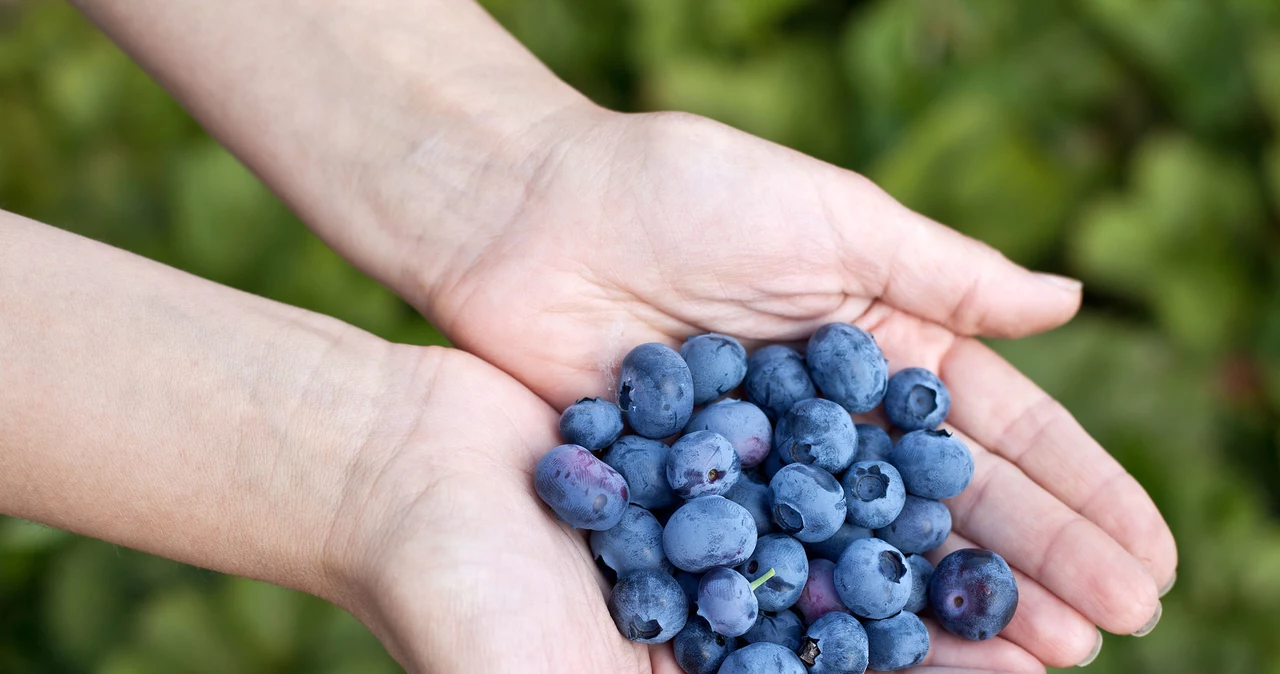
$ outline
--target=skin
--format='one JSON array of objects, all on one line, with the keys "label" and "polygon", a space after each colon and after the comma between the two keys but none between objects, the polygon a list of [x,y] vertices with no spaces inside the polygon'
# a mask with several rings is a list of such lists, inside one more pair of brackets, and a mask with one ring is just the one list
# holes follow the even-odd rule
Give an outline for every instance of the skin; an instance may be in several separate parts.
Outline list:
[{"label": "skin", "polygon": [[[201,565],[303,589],[337,601],[367,623],[408,671],[676,671],[668,648],[644,649],[621,640],[608,617],[583,536],[555,523],[532,495],[530,473],[538,455],[555,444],[555,413],[579,397],[611,391],[616,361],[632,345],[714,331],[742,337],[745,345],[800,339],[828,321],[852,322],[874,333],[893,367],[920,366],[938,372],[953,394],[951,422],[975,455],[974,484],[950,503],[957,517],[953,539],[996,550],[1014,566],[1025,599],[1003,637],[973,645],[936,632],[927,666],[1026,672],[1075,664],[1091,653],[1098,627],[1120,634],[1137,630],[1157,611],[1157,589],[1172,579],[1178,558],[1172,535],[1142,487],[1055,402],[972,336],[1020,337],[1069,321],[1080,304],[1079,284],[1022,270],[985,246],[903,208],[863,177],[707,120],[679,113],[625,115],[599,109],[557,79],[469,0],[222,0],[78,0],[76,4],[136,58],[338,251],[413,303],[457,345],[473,353],[391,346],[326,319],[222,290],[26,223],[3,229],[2,301],[22,319],[5,323],[5,381],[22,381],[1,394],[2,510]],[[208,320],[203,332],[180,333],[173,316]],[[243,378],[204,371],[212,361],[237,363]],[[188,396],[191,412],[175,416],[167,391]],[[71,326],[58,342],[30,326]],[[126,274],[148,275],[142,299]]]}]

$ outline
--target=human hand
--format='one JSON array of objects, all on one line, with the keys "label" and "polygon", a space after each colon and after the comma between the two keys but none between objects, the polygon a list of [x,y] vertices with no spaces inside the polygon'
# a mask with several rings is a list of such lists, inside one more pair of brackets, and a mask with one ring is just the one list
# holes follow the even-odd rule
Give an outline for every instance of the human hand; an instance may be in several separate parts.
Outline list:
[{"label": "human hand", "polygon": [[[1093,625],[1121,635],[1141,630],[1157,614],[1159,590],[1173,579],[1177,553],[1171,534],[1146,492],[1054,401],[970,334],[1018,338],[1068,321],[1080,305],[1079,285],[1069,280],[1027,272],[988,247],[907,210],[862,177],[704,119],[681,114],[623,115],[577,106],[532,128],[517,152],[496,152],[478,175],[523,176],[523,187],[468,185],[475,195],[515,194],[519,198],[481,200],[468,238],[456,242],[450,265],[419,271],[417,287],[400,287],[456,344],[499,366],[559,408],[581,395],[611,389],[614,360],[634,344],[652,340],[675,344],[690,334],[714,330],[754,340],[800,340],[824,322],[852,322],[877,334],[893,369],[919,365],[939,372],[953,392],[952,424],[965,435],[978,464],[972,488],[950,502],[956,518],[951,547],[963,540],[998,551],[1021,573],[1022,605],[1004,636],[1050,666],[1072,666],[1086,659],[1101,638]],[[411,240],[432,243],[426,224],[415,225],[414,191],[394,195]]]}]

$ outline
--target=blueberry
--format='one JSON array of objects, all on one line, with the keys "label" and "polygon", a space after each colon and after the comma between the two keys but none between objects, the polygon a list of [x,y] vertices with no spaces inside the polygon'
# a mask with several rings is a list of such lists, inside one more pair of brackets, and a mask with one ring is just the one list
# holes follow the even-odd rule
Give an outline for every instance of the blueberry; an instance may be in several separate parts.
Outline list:
[{"label": "blueberry", "polygon": [[567,443],[580,445],[590,450],[599,450],[608,446],[618,439],[623,430],[623,424],[621,412],[615,404],[598,398],[582,398],[565,410],[560,418],[559,427],[562,436]]},{"label": "blueberry", "polygon": [[776,473],[785,465],[779,452],[774,448],[766,457],[759,467],[760,471],[767,480],[771,480]]},{"label": "blueberry", "polygon": [[780,645],[767,642],[757,642],[738,649],[729,655],[721,666],[717,674],[807,674],[806,667],[794,652]]},{"label": "blueberry", "polygon": [[733,569],[718,567],[706,572],[700,581],[698,595],[697,614],[707,620],[714,632],[730,637],[737,637],[748,631],[755,623],[758,613],[758,601],[747,579]]},{"label": "blueberry", "polygon": [[820,468],[805,464],[789,464],[778,471],[770,481],[770,490],[773,503],[771,515],[774,522],[781,530],[804,542],[817,542],[832,537],[846,518],[846,503],[843,489],[833,476]]},{"label": "blueberry", "polygon": [[933,550],[942,544],[950,534],[952,522],[950,512],[946,505],[939,501],[907,495],[901,514],[885,528],[875,530],[875,535],[905,553],[920,554]]},{"label": "blueberry", "polygon": [[861,674],[866,671],[868,660],[868,642],[867,635],[861,624],[853,616],[842,613],[828,613],[809,626],[799,652],[802,662],[808,665],[810,674]]},{"label": "blueberry", "polygon": [[869,665],[873,670],[890,671],[906,669],[920,664],[926,656],[930,647],[930,639],[926,626],[915,614],[904,610],[895,616],[881,620],[868,621],[864,626],[868,640],[869,650]]},{"label": "blueberry", "polygon": [[622,518],[629,500],[628,486],[622,476],[583,447],[567,444],[553,448],[538,462],[535,473],[535,489],[540,498],[549,505],[559,518],[575,528],[602,530],[615,526]]},{"label": "blueberry", "polygon": [[707,495],[723,495],[732,487],[741,474],[741,462],[735,449],[722,435],[709,431],[694,431],[676,441],[671,447],[666,468],[667,479],[676,494],[686,499]]},{"label": "blueberry", "polygon": [[752,403],[730,399],[726,399],[703,409],[694,414],[685,429],[686,433],[697,430],[713,431],[725,437],[736,449],[744,468],[750,468],[760,464],[769,453],[772,445],[772,430],[769,420],[762,410]]},{"label": "blueberry", "polygon": [[868,412],[880,403],[886,392],[888,376],[888,364],[873,337],[867,332],[848,324],[834,323],[820,327],[810,338],[806,351],[806,361],[812,380],[827,398],[833,400],[852,413]]},{"label": "blueberry", "polygon": [[857,445],[857,433],[855,425],[847,411],[832,401],[819,398],[813,398],[795,403],[779,421],[774,432],[774,446],[784,464],[799,463],[815,465],[833,474],[844,471],[853,460]]},{"label": "blueberry", "polygon": [[627,435],[620,438],[602,453],[602,460],[621,474],[628,485],[632,502],[651,511],[663,509],[677,504],[679,500],[672,490],[666,476],[666,466],[670,447],[664,443],[635,435]]},{"label": "blueberry", "polygon": [[898,470],[909,493],[926,498],[939,499],[951,498],[960,494],[968,485],[973,477],[974,467],[973,457],[968,448],[948,431],[920,430],[905,434],[892,449],[891,462]]},{"label": "blueberry", "polygon": [[845,521],[833,536],[823,541],[812,543],[806,543],[805,547],[810,556],[825,559],[833,562],[837,561],[848,545],[852,541],[864,538],[870,538],[875,535],[870,529],[859,527],[847,521]]},{"label": "blueberry", "polygon": [[747,358],[746,351],[737,340],[732,337],[715,333],[708,333],[688,338],[680,348],[679,353],[685,360],[691,372],[694,388],[694,401],[696,405],[705,405],[735,388],[741,383],[747,373]]},{"label": "blueberry", "polygon": [[890,461],[891,452],[893,443],[889,435],[881,428],[872,424],[856,424],[857,438],[858,443],[855,455],[855,462],[870,461]]},{"label": "blueberry", "polygon": [[780,611],[789,608],[796,603],[808,578],[809,564],[803,545],[787,534],[771,534],[759,538],[753,554],[738,569],[747,580],[754,581],[772,569],[775,575],[756,588],[755,592],[761,611]]},{"label": "blueberry", "polygon": [[590,536],[590,546],[593,556],[602,560],[604,564],[621,576],[637,570],[650,569],[671,572],[670,564],[666,558],[662,545],[662,527],[649,511],[634,505],[629,505],[620,522],[609,530],[593,531]]},{"label": "blueberry", "polygon": [[906,491],[898,471],[890,464],[878,461],[854,463],[842,478],[841,482],[846,494],[848,520],[857,526],[873,529],[887,526],[898,516],[905,502]]},{"label": "blueberry", "polygon": [[699,584],[702,576],[699,574],[690,573],[682,570],[675,570],[674,577],[684,592],[689,603],[691,609],[696,608],[697,594]]},{"label": "blueberry", "polygon": [[758,536],[764,536],[772,531],[771,511],[772,501],[768,485],[761,482],[750,474],[744,473],[734,484],[724,496],[745,508],[751,515],[755,522]]},{"label": "blueberry", "polygon": [[950,406],[950,396],[947,387],[935,374],[926,369],[913,367],[902,370],[890,377],[884,401],[886,415],[894,426],[905,431],[912,431],[937,428],[946,419]]},{"label": "blueberry", "polygon": [[817,393],[805,367],[804,360],[796,350],[780,345],[770,345],[762,348],[753,353],[748,361],[748,369],[745,381],[745,387],[748,400],[755,404],[773,421],[783,415],[798,401],[816,397]]},{"label": "blueberry", "polygon": [[809,575],[804,588],[794,608],[799,611],[805,622],[811,624],[823,615],[832,612],[848,613],[848,609],[839,598],[834,582],[835,563],[820,558],[809,560]]},{"label": "blueberry", "polygon": [[799,651],[804,633],[804,627],[799,617],[792,610],[785,610],[774,613],[761,612],[754,626],[740,638],[747,644],[762,642],[774,643],[785,647],[792,651]]},{"label": "blueberry", "polygon": [[912,570],[912,588],[910,597],[903,610],[911,613],[918,614],[925,610],[928,606],[928,587],[933,571],[933,566],[922,556],[918,554],[907,554],[906,559]]},{"label": "blueberry", "polygon": [[664,530],[663,545],[669,560],[679,569],[693,573],[702,573],[716,566],[734,567],[745,561],[753,553],[757,540],[756,527],[750,513],[743,507],[721,496],[705,496],[689,500],[672,514]]},{"label": "blueberry", "polygon": [[641,570],[622,577],[614,586],[607,602],[609,612],[622,635],[630,640],[647,644],[665,643],[675,637],[686,624],[688,609],[687,600],[679,585],[672,576],[662,571]]},{"label": "blueberry", "polygon": [[621,366],[617,400],[626,420],[637,434],[654,439],[664,438],[678,433],[690,419],[694,403],[693,382],[689,368],[679,354],[667,346],[659,343],[646,343],[633,348],[625,357]]},{"label": "blueberry", "polygon": [[837,563],[833,578],[837,592],[845,605],[857,616],[874,619],[886,618],[902,610],[910,596],[912,585],[911,570],[901,552],[886,542],[873,538],[857,540],[850,544]]},{"label": "blueberry", "polygon": [[714,633],[705,620],[696,616],[689,620],[673,641],[673,649],[676,660],[684,674],[715,674],[725,659],[736,647],[736,639]]},{"label": "blueberry", "polygon": [[1016,610],[1018,602],[1018,589],[1009,565],[997,553],[979,549],[963,549],[953,552],[939,562],[930,581],[929,592],[930,603],[941,625],[949,632],[964,639],[979,641],[995,637],[1009,624]]}]

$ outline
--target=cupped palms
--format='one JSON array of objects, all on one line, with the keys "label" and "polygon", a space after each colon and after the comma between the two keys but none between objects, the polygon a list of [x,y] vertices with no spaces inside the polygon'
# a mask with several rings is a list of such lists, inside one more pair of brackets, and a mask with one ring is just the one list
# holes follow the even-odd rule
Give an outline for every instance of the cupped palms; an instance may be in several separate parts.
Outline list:
[{"label": "cupped palms", "polygon": [[592,112],[572,117],[545,150],[529,159],[525,197],[503,218],[484,225],[458,255],[454,271],[423,292],[422,310],[458,345],[499,366],[559,409],[581,396],[609,394],[620,357],[635,344],[659,340],[673,345],[699,331],[725,332],[753,342],[799,340],[827,321],[853,322],[874,332],[894,368],[919,365],[939,372],[953,392],[952,423],[974,450],[978,470],[969,491],[951,501],[956,531],[944,549],[973,544],[998,551],[1018,570],[1024,600],[1005,637],[1048,665],[1070,666],[1086,658],[1099,637],[1093,625],[1122,635],[1140,629],[1156,611],[1158,588],[1172,578],[1177,556],[1171,533],[1145,491],[1054,401],[970,334],[1017,338],[1069,321],[1080,303],[1079,287],[1068,280],[1027,272],[991,249],[906,209],[859,176],[712,122],[687,115],[626,115]]}]

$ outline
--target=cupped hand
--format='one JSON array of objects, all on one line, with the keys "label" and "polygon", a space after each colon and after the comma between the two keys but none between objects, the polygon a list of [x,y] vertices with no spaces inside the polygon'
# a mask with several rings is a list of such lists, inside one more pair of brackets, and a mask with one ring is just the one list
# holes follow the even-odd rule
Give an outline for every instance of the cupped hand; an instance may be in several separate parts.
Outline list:
[{"label": "cupped hand", "polygon": [[[415,372],[417,413],[401,415],[377,430],[362,453],[345,496],[331,541],[332,554],[354,589],[342,603],[369,626],[408,672],[432,672],[680,674],[669,644],[647,647],[621,637],[606,609],[607,586],[592,560],[584,534],[558,521],[532,490],[532,473],[539,457],[558,442],[555,410],[506,374],[470,355],[454,350],[405,348],[403,368]],[[1039,665],[1019,648],[1000,639],[980,644],[964,643],[934,629],[935,647],[927,663],[941,667],[987,667],[1004,671],[1032,671]]]},{"label": "cupped hand", "polygon": [[[1088,658],[1101,638],[1094,625],[1120,635],[1140,631],[1158,614],[1160,589],[1173,580],[1177,553],[1172,535],[1145,490],[1057,403],[971,335],[1018,337],[1054,327],[1072,318],[1080,303],[1080,285],[1071,280],[1028,272],[990,248],[910,211],[860,176],[702,118],[681,114],[624,115],[576,108],[538,125],[543,142],[506,173],[524,176],[517,200],[489,204],[445,270],[422,275],[420,291],[407,293],[455,344],[502,368],[558,409],[580,396],[611,391],[617,360],[632,346],[649,340],[677,344],[691,334],[714,330],[757,342],[799,340],[827,321],[851,322],[875,333],[894,369],[918,365],[938,371],[953,392],[952,422],[975,452],[977,471],[971,488],[950,503],[955,515],[953,546],[962,540],[1000,552],[1018,570],[1024,599],[1005,637],[1047,665],[1070,667]],[[483,203],[484,183],[472,184]]]}]

